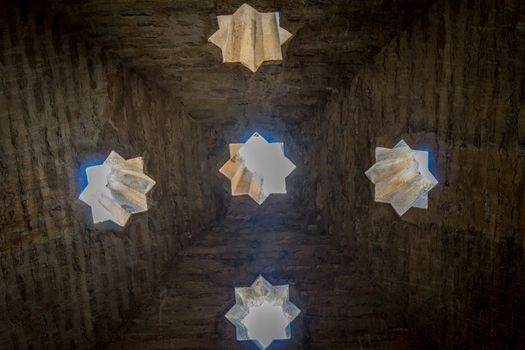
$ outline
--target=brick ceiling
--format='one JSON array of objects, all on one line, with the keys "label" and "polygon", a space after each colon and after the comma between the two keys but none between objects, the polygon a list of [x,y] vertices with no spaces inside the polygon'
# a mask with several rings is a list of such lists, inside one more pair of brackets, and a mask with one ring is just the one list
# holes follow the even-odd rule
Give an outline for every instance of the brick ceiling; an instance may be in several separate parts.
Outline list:
[{"label": "brick ceiling", "polygon": [[220,49],[206,40],[217,30],[216,15],[232,14],[244,1],[238,0],[155,0],[141,1],[119,0],[106,1],[94,0],[79,1],[71,0],[36,0],[40,7],[58,16],[86,36],[115,53],[145,76],[181,98],[187,112],[195,119],[224,120],[241,116],[267,114],[291,120],[301,120],[310,116],[313,106],[324,102],[327,95],[336,92],[342,81],[350,78],[398,32],[426,10],[432,0],[255,0],[248,3],[261,12],[280,11],[282,26],[295,35],[283,48],[284,62],[262,66],[255,74],[239,64],[223,64]]}]

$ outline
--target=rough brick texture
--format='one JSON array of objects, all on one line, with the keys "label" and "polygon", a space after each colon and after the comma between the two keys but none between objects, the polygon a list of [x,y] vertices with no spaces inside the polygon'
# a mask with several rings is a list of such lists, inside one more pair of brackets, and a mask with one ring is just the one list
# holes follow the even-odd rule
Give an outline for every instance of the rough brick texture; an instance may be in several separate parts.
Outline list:
[{"label": "rough brick texture", "polygon": [[[0,128],[0,270],[2,282],[0,286],[0,345],[4,349],[82,349],[105,343],[143,295],[147,295],[158,281],[163,267],[188,239],[189,233],[197,231],[214,211],[205,188],[190,174],[200,171],[199,154],[206,146],[186,141],[200,138],[199,129],[185,117],[180,102],[128,70],[110,55],[80,39],[57,21],[25,4],[8,1],[0,3]],[[112,149],[127,157],[144,156],[146,172],[158,181],[150,197],[151,211],[133,216],[129,225],[123,230],[111,224],[92,226],[89,207],[77,199],[80,192],[82,167],[105,158]]]},{"label": "rough brick texture", "polygon": [[[211,171],[208,180],[214,189],[220,219],[213,230],[194,237],[192,245],[180,252],[178,262],[170,267],[165,279],[159,286],[156,296],[147,303],[122,330],[110,349],[255,349],[253,342],[236,342],[234,328],[223,316],[234,303],[233,287],[251,284],[258,274],[263,274],[273,283],[290,283],[292,300],[304,311],[292,325],[292,339],[272,345],[276,349],[427,349],[426,345],[408,328],[403,312],[387,305],[380,286],[373,284],[369,274],[366,256],[357,244],[346,242],[342,245],[337,234],[325,230],[319,213],[323,198],[317,196],[323,162],[321,155],[324,145],[321,141],[322,109],[311,109],[312,117],[299,123],[270,116],[254,115],[220,123],[214,122],[199,122],[204,134],[208,134],[208,151],[204,160]],[[260,207],[248,197],[231,197],[230,182],[217,171],[228,158],[228,143],[245,141],[256,130],[272,141],[284,142],[285,155],[298,167],[287,177],[287,195],[271,195]]]},{"label": "rough brick texture", "polygon": [[249,286],[260,273],[273,284],[290,284],[290,300],[303,311],[292,323],[292,339],[273,343],[271,349],[364,349],[419,350],[427,348],[406,326],[402,313],[390,314],[386,312],[383,298],[379,288],[369,284],[369,278],[362,268],[367,262],[351,248],[344,249],[329,235],[320,233],[316,227],[306,224],[303,213],[289,202],[272,201],[270,206],[259,206],[249,198],[239,198],[233,201],[224,221],[211,232],[181,252],[179,262],[175,264],[159,289],[158,295],[147,304],[121,332],[120,336],[107,350],[172,349],[257,349],[252,342],[238,342],[235,338],[235,327],[223,316],[234,303],[234,287]]},{"label": "rough brick texture", "polygon": [[[525,113],[524,103],[525,65],[525,4],[521,1],[504,0],[462,1],[445,0],[436,2],[424,17],[390,43],[353,81],[347,89],[327,107],[326,118],[330,125],[326,128],[324,153],[328,159],[327,180],[321,188],[329,206],[323,208],[331,226],[329,231],[341,235],[341,242],[357,242],[368,255],[371,273],[393,300],[406,309],[413,326],[441,349],[523,349],[525,345],[525,284],[523,247],[525,235]],[[402,138],[415,148],[430,150],[432,170],[441,183],[430,193],[429,210],[412,209],[400,219],[389,205],[373,202],[373,186],[362,173],[374,163],[375,146],[391,147]]]},{"label": "rough brick texture", "polygon": [[[250,284],[261,272],[274,284],[291,283],[291,299],[303,311],[292,326],[293,339],[275,344],[272,349],[525,349],[525,283],[523,246],[525,234],[525,2],[518,0],[437,0],[419,20],[431,0],[372,1],[258,1],[250,3],[262,11],[281,10],[284,27],[297,35],[285,47],[284,63],[264,66],[254,75],[239,65],[223,65],[217,48],[205,41],[215,30],[216,14],[233,12],[241,2],[196,0],[98,1],[43,0],[10,2],[0,0],[0,175],[0,274],[0,344],[7,349],[168,349],[254,349],[254,344],[235,342],[233,326],[223,317],[234,301],[233,287]],[[113,148],[125,157],[145,156],[147,172],[158,182],[150,196],[151,210],[133,217],[127,228],[90,224],[90,209],[76,199],[81,189],[82,166],[103,160]],[[402,138],[414,147],[431,151],[431,169],[441,183],[431,192],[429,210],[412,209],[400,219],[389,205],[373,202],[373,186],[363,174],[373,163],[375,146],[392,146]],[[260,208],[248,198],[231,198],[228,180],[217,171],[228,158],[228,143],[245,141],[254,130],[285,145],[285,153],[298,167],[287,179],[288,195],[272,195]],[[399,33],[399,29],[412,22],[409,30]]]},{"label": "rough brick texture", "polygon": [[218,29],[217,15],[231,14],[246,1],[242,0],[117,0],[107,1],[33,0],[40,6],[66,19],[79,30],[114,52],[160,85],[180,96],[190,116],[200,119],[234,120],[240,117],[261,114],[278,116],[279,118],[303,120],[311,115],[311,109],[321,103],[321,99],[337,90],[343,81],[357,72],[364,62],[372,57],[402,28],[427,9],[432,0],[335,0],[252,0],[248,3],[261,12],[279,11],[282,26],[294,34],[293,38],[283,46],[284,62],[263,65],[255,75],[240,64],[222,64],[221,50],[207,40]]}]

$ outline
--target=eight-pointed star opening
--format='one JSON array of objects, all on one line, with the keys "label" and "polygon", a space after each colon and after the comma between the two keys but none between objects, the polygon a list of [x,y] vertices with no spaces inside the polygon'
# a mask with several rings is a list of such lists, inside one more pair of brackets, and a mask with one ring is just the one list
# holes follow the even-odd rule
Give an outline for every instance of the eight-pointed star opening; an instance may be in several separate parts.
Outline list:
[{"label": "eight-pointed star opening", "polygon": [[235,288],[235,299],[236,303],[228,312],[225,316],[236,328],[236,335],[238,341],[252,340],[262,349],[269,347],[274,340],[291,339],[291,334],[290,323],[299,315],[300,311],[294,304],[289,301],[289,285],[272,286],[263,276],[259,276],[250,287]]},{"label": "eight-pointed star opening", "polygon": [[265,13],[260,13],[252,7],[247,4],[243,4],[233,15],[227,15],[217,16],[219,28],[208,40],[222,49],[223,62],[239,62],[254,72],[262,65],[264,61],[282,61],[282,52],[281,47],[293,34],[280,27],[279,12]]},{"label": "eight-pointed star opening", "polygon": [[91,207],[93,222],[97,223],[110,220],[121,226],[125,226],[127,222],[132,214],[146,211],[148,209],[146,193],[150,191],[154,185],[155,181],[143,173],[143,158],[141,157],[126,160],[113,150],[103,164],[90,167],[86,169],[88,184],[79,197],[80,199]]},{"label": "eight-pointed star opening", "polygon": [[372,167],[365,172],[366,176],[375,184],[375,201],[386,203],[390,203],[400,217],[412,207],[428,209],[428,193],[438,182],[428,169],[428,152],[424,151],[412,150],[403,139],[392,149],[377,147],[375,152],[376,162]]},{"label": "eight-pointed star opening", "polygon": [[286,193],[286,185],[285,178],[295,169],[295,165],[284,155],[284,147],[283,143],[270,143],[260,135],[255,132],[246,143],[229,144],[230,158],[219,171],[231,180],[231,187],[232,195],[248,195],[259,204],[262,204],[267,197],[272,193]]}]

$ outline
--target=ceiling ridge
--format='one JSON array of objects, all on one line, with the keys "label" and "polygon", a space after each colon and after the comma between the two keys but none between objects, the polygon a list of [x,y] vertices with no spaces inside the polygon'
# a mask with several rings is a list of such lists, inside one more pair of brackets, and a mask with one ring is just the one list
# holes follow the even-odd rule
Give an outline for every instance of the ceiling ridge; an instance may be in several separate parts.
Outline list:
[{"label": "ceiling ridge", "polygon": [[[151,87],[157,89],[171,97],[174,97],[182,103],[179,96],[174,95],[167,89],[154,80],[149,78],[146,73],[139,69],[129,61],[114,51],[114,49],[103,44],[92,37],[87,33],[89,35],[84,34],[85,32],[79,29],[78,26],[71,22],[63,16],[51,10],[37,0],[24,0],[27,4],[31,4],[37,10],[44,12],[48,17],[57,19],[60,24],[62,30],[69,30],[77,37],[104,53],[109,57],[119,63],[127,71],[139,77],[144,82]],[[189,117],[186,112],[184,116]]]}]

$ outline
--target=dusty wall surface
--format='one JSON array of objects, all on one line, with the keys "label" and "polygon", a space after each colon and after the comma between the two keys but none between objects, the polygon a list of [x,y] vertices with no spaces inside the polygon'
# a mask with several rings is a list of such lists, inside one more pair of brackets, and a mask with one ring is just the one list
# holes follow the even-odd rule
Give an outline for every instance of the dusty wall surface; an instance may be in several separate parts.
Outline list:
[{"label": "dusty wall surface", "polygon": [[[206,170],[198,160],[206,145],[184,141],[198,139],[200,130],[186,118],[179,102],[118,63],[113,57],[73,35],[56,20],[29,6],[1,2],[0,45],[0,226],[0,269],[3,282],[0,286],[0,342],[3,349],[82,349],[105,343],[144,295],[148,295],[161,276],[162,269],[188,240],[192,233],[199,231],[209,216],[214,218],[214,208],[208,202],[209,191],[194,174]],[[127,158],[144,156],[146,172],[158,182],[149,197],[150,211],[133,216],[124,230],[113,224],[92,225],[89,207],[77,199],[82,187],[82,167],[105,159],[112,149]]]},{"label": "dusty wall surface", "polygon": [[182,252],[181,257],[159,287],[158,291],[121,331],[107,350],[184,349],[254,349],[258,347],[250,341],[238,342],[235,337],[235,327],[223,316],[234,304],[234,287],[250,286],[260,273],[274,285],[289,284],[291,301],[301,309],[301,314],[291,323],[291,340],[277,341],[271,345],[271,349],[363,349],[420,350],[426,348],[416,335],[407,329],[403,312],[391,313],[385,312],[384,300],[379,287],[369,284],[370,280],[363,268],[366,264],[364,255],[355,255],[355,249],[343,249],[333,237],[308,228],[303,215],[291,201],[274,201],[267,207],[258,205],[250,198],[233,198],[225,219],[211,231]]},{"label": "dusty wall surface", "polygon": [[251,0],[248,4],[261,12],[279,12],[281,26],[294,34],[294,38],[283,46],[283,61],[267,63],[255,74],[239,64],[224,64],[220,49],[207,40],[218,29],[217,16],[233,14],[246,0],[188,0],[166,1],[161,0],[111,1],[87,0],[80,1],[60,0],[32,0],[37,4],[66,20],[78,30],[105,46],[158,84],[180,96],[190,115],[195,118],[220,121],[236,119],[247,110],[251,114],[262,112],[296,120],[303,120],[317,104],[318,94],[329,95],[340,86],[342,81],[354,75],[366,60],[370,59],[403,28],[424,12],[433,0],[307,0]]},{"label": "dusty wall surface", "polygon": [[[83,11],[68,11],[78,4],[53,0],[74,26],[78,17],[90,17],[93,36],[121,55],[118,59],[77,37],[55,19],[29,6],[0,3],[3,21],[0,25],[0,274],[0,344],[9,349],[72,349],[101,348],[117,333],[110,349],[207,348],[253,348],[253,344],[235,342],[233,328],[222,316],[233,303],[233,287],[248,284],[261,272],[273,283],[290,283],[292,299],[303,311],[293,326],[293,340],[275,345],[276,349],[426,348],[408,328],[412,327],[442,349],[524,349],[525,286],[523,248],[525,233],[525,114],[523,106],[525,67],[525,4],[517,0],[438,0],[423,17],[381,51],[372,64],[362,66],[405,23],[421,13],[427,1],[401,1],[392,9],[387,2],[351,2],[358,7],[336,7],[324,18],[314,5],[291,17],[296,2],[287,2],[289,24],[311,16],[316,25],[324,24],[319,43],[309,41],[317,27],[301,30],[286,49],[290,63],[260,68],[269,75],[246,75],[233,66],[223,66],[216,54],[188,56],[183,52],[195,52],[194,42],[209,51],[201,23],[210,16],[214,23],[217,3],[203,2],[202,19],[183,15],[165,20],[165,2],[147,2],[152,9],[129,8],[126,2],[86,2]],[[147,172],[158,182],[150,196],[151,210],[133,217],[127,228],[90,224],[90,208],[79,201],[82,167],[104,159],[113,148],[125,157],[145,156]],[[400,219],[389,205],[373,202],[373,187],[363,174],[373,163],[375,146],[393,147],[403,137],[412,147],[431,151],[431,169],[441,183],[431,192],[429,210],[412,209]],[[228,180],[217,171],[228,158],[228,143],[245,141],[254,130],[285,145],[285,153],[298,167],[287,179],[288,195],[272,196],[260,207],[246,198],[231,198]],[[147,80],[172,79],[170,95],[127,68],[121,58],[148,73]],[[183,46],[164,41],[162,35],[180,27]],[[192,111],[183,111],[174,94],[185,94]],[[328,71],[336,84],[318,88]],[[342,92],[321,112],[327,97],[341,88]],[[345,89],[339,82],[361,71]],[[211,218],[218,221],[214,230],[202,229]],[[204,119],[196,123],[185,117],[190,112]],[[181,77],[180,72],[194,67],[198,72]],[[291,76],[279,73],[283,67],[295,69]],[[166,65],[165,56],[185,64]],[[164,54],[176,45],[181,55]],[[191,80],[193,88],[182,91]]]},{"label": "dusty wall surface", "polygon": [[[273,349],[378,349],[420,350],[428,347],[415,333],[409,330],[402,311],[389,308],[379,286],[373,285],[367,267],[367,257],[356,241],[342,244],[335,233],[326,231],[326,223],[320,218],[318,187],[324,162],[321,156],[325,144],[321,141],[322,115],[320,108],[310,110],[309,118],[300,123],[271,114],[257,113],[242,115],[235,119],[221,124],[200,122],[203,133],[208,135],[208,150],[204,159],[209,169],[205,181],[213,185],[218,220],[213,229],[193,238],[192,245],[183,250],[154,294],[121,330],[107,350],[156,349],[255,349],[253,342],[238,342],[235,338],[235,327],[223,317],[234,302],[234,287],[249,286],[260,273],[275,284],[289,284],[291,299],[302,311],[292,325],[292,339],[271,344]],[[228,144],[246,141],[256,131],[271,142],[284,142],[284,154],[296,165],[296,169],[286,178],[287,194],[271,194],[261,206],[247,196],[232,197],[229,180],[217,171],[229,159]]]},{"label": "dusty wall surface", "polygon": [[[525,234],[525,112],[524,104],[525,63],[525,3],[511,0],[455,1],[437,1],[424,17],[388,45],[354,80],[340,97],[331,101],[326,110],[327,126],[323,154],[329,161],[321,188],[324,215],[330,224],[329,232],[340,237],[343,244],[357,244],[368,256],[370,272],[393,300],[406,309],[413,327],[444,349],[522,349],[525,345],[525,286],[523,249]],[[389,205],[373,202],[373,186],[363,174],[374,162],[375,146],[393,147],[402,137],[414,148],[430,151],[431,169],[440,184],[430,192],[429,210],[412,209],[400,219]]]}]

